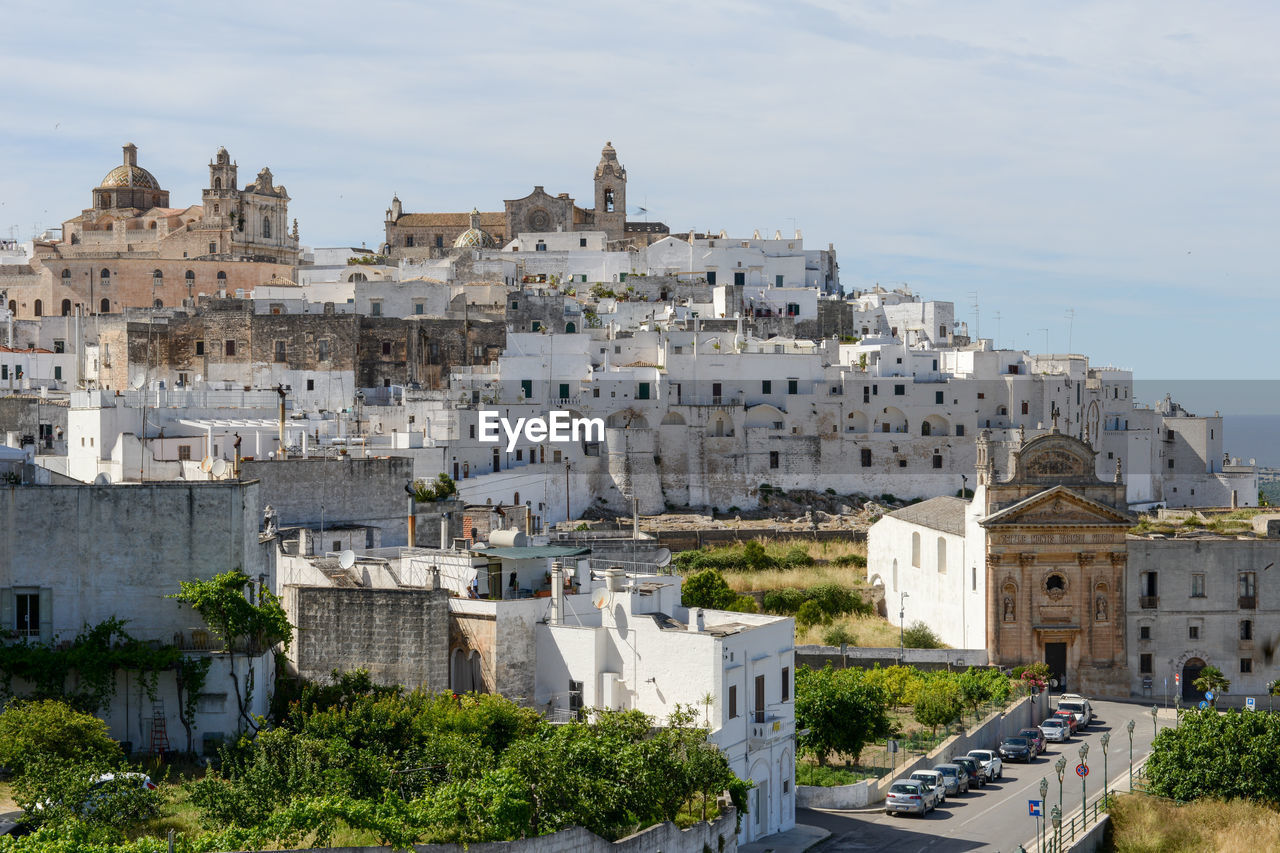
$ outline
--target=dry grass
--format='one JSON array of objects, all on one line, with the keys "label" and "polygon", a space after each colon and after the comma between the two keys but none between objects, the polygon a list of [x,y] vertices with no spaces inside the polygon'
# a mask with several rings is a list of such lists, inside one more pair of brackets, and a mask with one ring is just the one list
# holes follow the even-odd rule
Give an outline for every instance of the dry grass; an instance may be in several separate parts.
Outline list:
[{"label": "dry grass", "polygon": [[17,806],[12,797],[11,789],[9,783],[0,783],[0,812],[17,811]]},{"label": "dry grass", "polygon": [[737,593],[775,590],[789,587],[806,588],[825,583],[835,583],[845,587],[866,588],[866,570],[855,566],[839,566],[831,564],[818,564],[813,566],[790,569],[771,569],[759,571],[735,571],[722,573],[729,586]]},{"label": "dry grass", "polygon": [[826,645],[822,640],[824,633],[836,625],[843,625],[854,634],[856,641],[853,645],[868,648],[897,648],[899,641],[899,629],[877,615],[862,616],[847,615],[834,620],[830,625],[816,625],[803,629],[797,626],[796,645]]},{"label": "dry grass", "polygon": [[1280,811],[1244,801],[1202,801],[1184,805],[1141,795],[1121,796],[1111,812],[1115,831],[1115,852],[1120,853],[1234,853],[1247,850],[1253,853],[1280,853]]}]

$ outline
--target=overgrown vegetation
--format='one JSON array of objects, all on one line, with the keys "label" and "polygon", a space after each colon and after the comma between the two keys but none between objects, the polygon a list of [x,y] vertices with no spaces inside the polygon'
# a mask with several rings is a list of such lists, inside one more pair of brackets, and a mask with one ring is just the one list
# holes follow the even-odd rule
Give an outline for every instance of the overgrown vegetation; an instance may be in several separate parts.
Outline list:
[{"label": "overgrown vegetation", "polygon": [[937,635],[928,625],[921,621],[916,621],[902,630],[901,639],[903,647],[915,649],[937,649],[945,647],[941,640]]},{"label": "overgrown vegetation", "polygon": [[1236,853],[1247,850],[1257,853],[1280,853],[1280,812],[1270,806],[1241,800],[1225,801],[1209,799],[1185,805],[1134,793],[1118,797],[1109,810],[1113,828],[1114,850],[1118,853]]},{"label": "overgrown vegetation", "polygon": [[420,503],[436,502],[447,499],[457,494],[456,484],[448,474],[440,472],[434,481],[427,481],[419,480],[414,482],[411,487],[415,502]]},{"label": "overgrown vegetation", "polygon": [[1152,754],[1146,765],[1147,788],[1153,794],[1184,801],[1212,798],[1224,800],[1241,799],[1273,804],[1280,803],[1280,721],[1279,715],[1232,710],[1221,713],[1211,708],[1184,712],[1177,727],[1161,729],[1153,743]]}]

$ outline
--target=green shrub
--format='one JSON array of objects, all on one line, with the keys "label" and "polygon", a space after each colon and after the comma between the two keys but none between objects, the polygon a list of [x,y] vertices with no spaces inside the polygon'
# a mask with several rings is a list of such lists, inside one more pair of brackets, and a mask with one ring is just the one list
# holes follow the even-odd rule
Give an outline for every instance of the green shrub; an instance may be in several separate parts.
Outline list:
[{"label": "green shrub", "polygon": [[789,568],[805,567],[813,565],[815,561],[810,555],[805,547],[799,544],[790,546],[778,564],[782,568]]},{"label": "green shrub", "polygon": [[830,627],[824,631],[822,638],[824,644],[829,646],[840,647],[853,646],[857,644],[857,639],[855,634],[849,630],[847,626],[841,624],[837,624]]},{"label": "green shrub", "polygon": [[727,609],[737,597],[718,570],[708,568],[699,571],[685,579],[682,588],[682,604],[686,607],[698,607],[714,609]]},{"label": "green shrub", "polygon": [[931,628],[921,621],[916,621],[906,628],[902,636],[902,642],[905,648],[926,649],[934,649],[945,648],[938,636]]},{"label": "green shrub", "polygon": [[857,593],[852,590],[833,583],[826,583],[817,585],[806,590],[805,596],[808,600],[817,602],[824,613],[831,618],[849,613],[869,613],[871,609],[861,598]]},{"label": "green shrub", "polygon": [[797,624],[806,628],[816,624],[824,624],[831,621],[831,617],[825,612],[817,601],[810,600],[804,602],[797,611],[795,617]]},{"label": "green shrub", "polygon": [[732,612],[749,613],[757,613],[758,609],[756,601],[754,597],[746,595],[738,595],[725,609]]},{"label": "green shrub", "polygon": [[834,558],[831,562],[836,565],[841,566],[845,566],[852,565],[864,569],[867,565],[867,558],[860,554],[845,554]]},{"label": "green shrub", "polygon": [[805,593],[800,589],[788,587],[783,589],[770,591],[766,593],[763,599],[763,607],[766,612],[781,615],[795,615],[806,600]]},{"label": "green shrub", "polygon": [[95,716],[74,710],[65,703],[55,700],[28,702],[13,700],[0,715],[0,766],[6,767],[15,776],[21,776],[29,770],[37,770],[46,761],[109,767],[118,765],[124,758],[118,743],[110,737],[106,724]]},{"label": "green shrub", "polygon": [[831,787],[852,784],[869,777],[870,774],[830,767],[825,767],[803,762],[796,764],[796,785]]}]

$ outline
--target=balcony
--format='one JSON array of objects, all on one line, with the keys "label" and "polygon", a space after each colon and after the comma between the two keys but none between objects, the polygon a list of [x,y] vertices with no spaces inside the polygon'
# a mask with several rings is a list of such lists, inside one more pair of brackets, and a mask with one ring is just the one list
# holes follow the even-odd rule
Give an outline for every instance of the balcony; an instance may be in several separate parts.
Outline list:
[{"label": "balcony", "polygon": [[794,719],[771,711],[763,712],[749,712],[748,749],[760,749],[790,738],[794,736],[795,728]]},{"label": "balcony", "polygon": [[1256,596],[1250,595],[1243,595],[1238,597],[1238,605],[1239,609],[1246,609],[1251,610],[1256,609]]},{"label": "balcony", "polygon": [[1139,596],[1139,607],[1142,609],[1156,609],[1158,605],[1158,596]]}]

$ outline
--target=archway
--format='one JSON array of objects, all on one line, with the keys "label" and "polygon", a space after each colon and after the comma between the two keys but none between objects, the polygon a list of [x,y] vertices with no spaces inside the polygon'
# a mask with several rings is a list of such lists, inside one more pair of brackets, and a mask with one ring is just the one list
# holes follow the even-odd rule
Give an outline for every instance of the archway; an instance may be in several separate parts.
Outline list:
[{"label": "archway", "polygon": [[573,321],[566,322],[565,331],[568,334],[572,334],[576,333],[576,325]]},{"label": "archway", "polygon": [[1201,672],[1207,665],[1203,659],[1194,657],[1187,660],[1183,667],[1182,674],[1182,698],[1189,702],[1194,703],[1203,698],[1202,693],[1193,686],[1193,682],[1199,677]]}]

